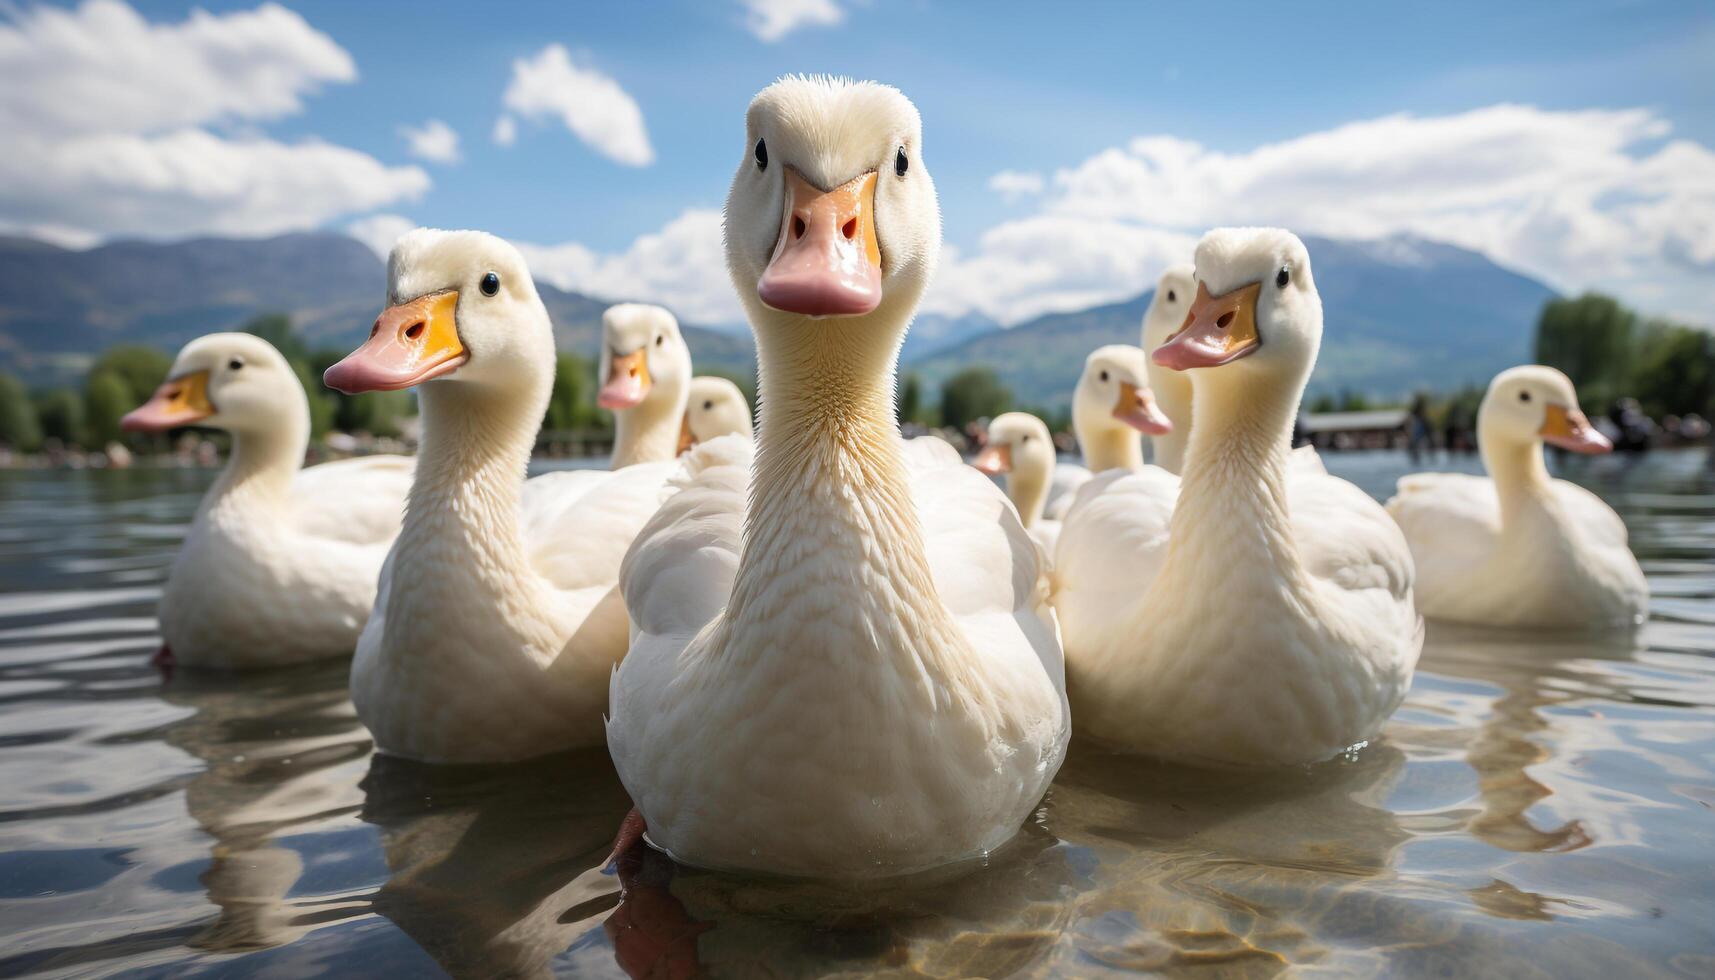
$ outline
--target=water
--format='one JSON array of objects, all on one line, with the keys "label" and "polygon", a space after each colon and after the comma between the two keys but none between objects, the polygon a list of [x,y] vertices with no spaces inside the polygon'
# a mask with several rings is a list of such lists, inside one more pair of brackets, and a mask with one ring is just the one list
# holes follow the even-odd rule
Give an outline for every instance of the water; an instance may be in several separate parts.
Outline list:
[{"label": "water", "polygon": [[[1654,593],[1652,619],[1638,637],[1587,640],[1432,629],[1412,694],[1376,745],[1325,766],[1264,774],[1213,774],[1075,749],[1038,817],[984,866],[858,890],[689,872],[651,853],[619,869],[629,889],[599,867],[629,802],[601,751],[517,766],[459,771],[376,759],[345,695],[342,663],[232,678],[156,674],[152,608],[173,548],[210,474],[183,470],[0,474],[0,975],[540,975],[780,975],[1098,975],[1142,971],[1206,975],[1715,976],[1715,474],[1697,452],[1590,461],[1572,474],[1615,503],[1627,520]],[[1333,469],[1379,495],[1409,466],[1401,456],[1330,456]]]}]

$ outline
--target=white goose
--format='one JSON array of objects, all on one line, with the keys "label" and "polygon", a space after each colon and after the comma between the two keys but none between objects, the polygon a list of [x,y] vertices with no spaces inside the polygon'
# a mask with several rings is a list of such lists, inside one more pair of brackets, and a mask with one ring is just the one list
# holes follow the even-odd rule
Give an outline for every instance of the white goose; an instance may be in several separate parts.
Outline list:
[{"label": "white goose", "polygon": [[1069,683],[1080,730],[1135,751],[1219,764],[1284,764],[1320,761],[1374,736],[1407,690],[1422,643],[1422,624],[1412,605],[1412,562],[1403,538],[1381,507],[1351,484],[1323,474],[1291,470],[1289,446],[1293,417],[1321,341],[1322,310],[1303,243],[1288,232],[1268,229],[1222,229],[1206,234],[1196,251],[1198,290],[1185,327],[1152,356],[1165,367],[1191,371],[1195,392],[1195,420],[1182,485],[1160,469],[1098,476],[1081,490],[1064,524],[1056,559],[1057,603],[1068,657]]},{"label": "white goose", "polygon": [[700,376],[692,379],[678,447],[681,452],[724,435],[736,435],[747,441],[754,439],[751,409],[741,389],[733,382],[725,378],[713,376]]},{"label": "white goose", "polygon": [[615,441],[611,465],[615,470],[638,463],[667,461],[677,456],[682,418],[686,409],[692,375],[691,358],[675,317],[661,306],[629,303],[612,306],[603,313],[600,375],[605,381],[597,396],[598,405],[615,413]]},{"label": "white goose", "polygon": [[[1171,422],[1171,430],[1151,435],[1152,463],[1176,475],[1182,471],[1185,450],[1189,442],[1192,417],[1192,385],[1188,375],[1167,368],[1149,359],[1146,363],[1148,384],[1153,391],[1161,410]],[[1187,262],[1170,266],[1158,279],[1155,291],[1142,323],[1142,349],[1147,357],[1183,325],[1196,288],[1194,267]]]},{"label": "white goose", "polygon": [[1056,465],[1044,508],[1047,518],[1061,522],[1080,488],[1096,473],[1118,469],[1136,472],[1145,468],[1142,434],[1156,439],[1170,431],[1171,423],[1158,407],[1146,377],[1143,351],[1128,345],[1108,345],[1090,353],[1073,393],[1073,425],[1086,465],[1064,464]]},{"label": "white goose", "polygon": [[126,431],[161,431],[189,424],[225,430],[232,435],[232,458],[202,500],[171,570],[158,610],[165,657],[185,666],[235,669],[272,666],[351,654],[374,600],[376,575],[398,530],[413,463],[404,456],[374,456],[301,468],[310,435],[309,406],[300,381],[284,357],[266,341],[248,334],[217,333],[194,340],[181,350],[164,382],[147,403],[123,417]]},{"label": "white goose", "polygon": [[940,242],[937,200],[921,155],[920,121],[912,104],[891,87],[823,78],[786,78],[759,93],[749,109],[744,157],[726,203],[725,238],[729,268],[756,335],[763,397],[753,471],[746,443],[723,438],[692,451],[685,488],[653,519],[627,558],[622,585],[634,623],[633,645],[612,683],[609,747],[655,845],[689,864],[825,877],[887,876],[980,856],[1010,839],[1035,807],[1060,764],[1069,732],[1061,658],[1036,549],[1001,492],[937,439],[901,442],[895,418],[892,378],[904,331],[931,274]]},{"label": "white goose", "polygon": [[1606,503],[1582,487],[1549,477],[1543,458],[1543,441],[1575,452],[1595,453],[1611,451],[1611,443],[1591,426],[1579,408],[1574,387],[1563,373],[1548,367],[1532,365],[1511,368],[1493,379],[1478,414],[1478,441],[1490,478],[1457,474],[1423,473],[1402,478],[1387,508],[1404,531],[1418,568],[1417,598],[1421,611],[1429,617],[1484,625],[1584,629],[1633,626],[1642,621],[1648,603],[1648,583],[1628,546],[1626,526]]},{"label": "white goose", "polygon": [[329,386],[349,392],[419,386],[424,438],[402,531],[383,570],[373,613],[358,645],[351,678],[353,702],[381,751],[431,762],[479,762],[518,759],[600,742],[608,674],[627,648],[627,619],[616,588],[621,557],[658,503],[675,462],[643,463],[612,471],[561,471],[524,482],[526,467],[551,388],[555,352],[550,322],[520,254],[507,242],[480,232],[419,229],[400,238],[389,260],[389,301],[366,344],[326,372]]},{"label": "white goose", "polygon": [[1058,470],[1055,448],[1047,425],[1033,414],[1012,411],[996,417],[990,423],[984,444],[971,465],[989,476],[1005,475],[1006,490],[1025,528],[1043,549],[1045,555],[1052,556],[1060,527],[1060,520],[1043,517]]}]

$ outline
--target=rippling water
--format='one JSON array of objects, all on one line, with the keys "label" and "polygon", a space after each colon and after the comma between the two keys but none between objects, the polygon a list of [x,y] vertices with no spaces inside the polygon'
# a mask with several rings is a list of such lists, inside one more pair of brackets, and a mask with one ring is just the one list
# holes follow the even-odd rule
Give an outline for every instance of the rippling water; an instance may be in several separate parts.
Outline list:
[{"label": "rippling water", "polygon": [[[1096,975],[1140,971],[1214,975],[1341,974],[1712,977],[1715,968],[1715,474],[1700,452],[1595,460],[1572,472],[1624,514],[1653,589],[1652,620],[1639,636],[1596,640],[1432,629],[1414,689],[1381,740],[1350,760],[1264,775],[1210,774],[1076,747],[1036,819],[985,867],[859,890],[689,872],[649,853],[606,875],[599,867],[628,802],[603,752],[591,752],[514,767],[456,770],[377,759],[346,698],[342,663],[239,677],[161,676],[149,666],[158,583],[210,473],[176,470],[0,474],[0,975],[172,974],[632,975]],[[1409,465],[1399,455],[1330,456],[1331,468],[1381,496]]]}]

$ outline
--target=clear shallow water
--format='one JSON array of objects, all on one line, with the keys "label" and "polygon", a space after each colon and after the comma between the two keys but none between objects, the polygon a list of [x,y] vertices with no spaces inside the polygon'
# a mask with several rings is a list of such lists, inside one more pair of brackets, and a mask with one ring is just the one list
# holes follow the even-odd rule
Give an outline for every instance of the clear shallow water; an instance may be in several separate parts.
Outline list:
[{"label": "clear shallow water", "polygon": [[[601,751],[488,770],[440,769],[375,758],[345,696],[343,663],[225,679],[181,671],[165,683],[146,660],[157,644],[151,610],[174,546],[210,474],[196,471],[0,472],[0,975],[440,975],[809,975],[1095,975],[1150,971],[1180,975],[1715,976],[1715,475],[1699,452],[1596,460],[1571,474],[1611,500],[1626,518],[1654,592],[1652,620],[1638,636],[1586,640],[1432,628],[1413,692],[1380,741],[1347,761],[1263,775],[1214,774],[1075,749],[1036,820],[984,867],[862,890],[688,872],[651,853],[619,869],[629,888],[598,868],[629,802]],[[1328,456],[1331,468],[1379,496],[1411,466],[1399,455]]]}]

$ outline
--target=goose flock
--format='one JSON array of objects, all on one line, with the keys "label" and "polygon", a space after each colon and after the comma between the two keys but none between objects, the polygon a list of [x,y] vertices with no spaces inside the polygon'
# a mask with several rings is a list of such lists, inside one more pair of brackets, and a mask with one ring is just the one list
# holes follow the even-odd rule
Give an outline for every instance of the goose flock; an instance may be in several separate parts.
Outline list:
[{"label": "goose flock", "polygon": [[184,666],[248,669],[353,653],[350,694],[379,751],[432,763],[499,763],[604,743],[637,809],[621,831],[695,867],[836,878],[889,876],[980,858],[1011,839],[1040,804],[1075,734],[1114,749],[1211,766],[1299,766],[1338,757],[1374,739],[1411,684],[1427,616],[1502,627],[1625,628],[1642,621],[1648,592],[1618,516],[1591,493],[1547,475],[1542,442],[1588,453],[1609,448],[1580,412],[1570,381],[1549,367],[1518,367],[1495,378],[1482,407],[1479,436],[1490,478],[1442,474],[1408,476],[1385,508],[1292,445],[1292,426],[1322,340],[1323,312],[1308,251],[1290,231],[1217,228],[1160,278],[1139,341],[1092,351],[1070,400],[1084,466],[1059,462],[1047,425],[1023,412],[995,418],[973,466],[940,438],[902,439],[893,401],[898,353],[941,249],[939,209],[916,108],[893,87],[795,76],[770,85],[753,100],[723,217],[727,268],[756,338],[760,411],[728,380],[697,376],[676,320],[661,307],[624,303],[603,315],[598,402],[617,418],[612,468],[525,475],[556,370],[552,326],[520,252],[489,233],[419,229],[400,238],[387,263],[387,303],[364,344],[325,373],[326,385],[347,393],[415,388],[423,422],[419,454],[300,467],[310,430],[304,395],[286,360],[258,337],[219,333],[189,343],[152,399],[124,419],[131,431],[206,425],[232,433],[232,457],[198,509],[159,604],[163,651]]}]

